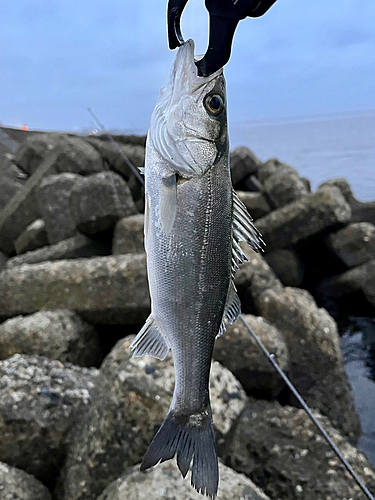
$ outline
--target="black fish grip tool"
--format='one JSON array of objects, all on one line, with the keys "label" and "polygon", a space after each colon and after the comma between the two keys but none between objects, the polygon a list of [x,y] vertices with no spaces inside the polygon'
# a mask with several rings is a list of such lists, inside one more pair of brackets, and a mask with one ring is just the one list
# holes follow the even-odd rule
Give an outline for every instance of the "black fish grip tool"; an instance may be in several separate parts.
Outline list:
[{"label": "black fish grip tool", "polygon": [[[203,58],[196,62],[199,76],[209,76],[226,64],[230,58],[232,42],[233,38],[238,22],[247,17],[259,17],[266,13],[277,0],[205,0],[205,4],[209,13],[210,25],[209,45],[206,53]],[[170,50],[176,48],[184,43],[180,25],[181,16],[188,0],[169,0],[168,5],[168,38]]]}]

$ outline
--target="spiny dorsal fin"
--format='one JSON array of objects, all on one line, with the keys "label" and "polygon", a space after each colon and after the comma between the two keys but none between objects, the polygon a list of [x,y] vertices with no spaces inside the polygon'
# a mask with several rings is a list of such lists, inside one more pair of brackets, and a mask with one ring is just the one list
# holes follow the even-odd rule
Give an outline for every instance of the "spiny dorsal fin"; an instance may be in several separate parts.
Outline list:
[{"label": "spiny dorsal fin", "polygon": [[149,355],[159,359],[164,360],[168,353],[169,347],[164,337],[160,331],[153,317],[150,315],[145,324],[136,337],[130,347],[134,352],[132,357],[140,357],[144,355]]},{"label": "spiny dorsal fin", "polygon": [[216,338],[220,337],[224,333],[226,328],[224,319],[231,325],[235,322],[241,313],[241,303],[239,297],[238,297],[236,288],[232,280],[230,284],[227,296],[227,298],[224,310],[223,319],[220,327],[219,332]]},{"label": "spiny dorsal fin", "polygon": [[261,237],[260,232],[255,227],[252,221],[253,221],[246,208],[239,198],[236,192],[233,189],[233,211],[232,226],[233,230],[232,245],[232,265],[231,276],[233,280],[237,270],[242,263],[247,260],[246,256],[241,248],[239,244],[240,241],[244,241],[250,245],[255,252],[262,251],[265,244]]}]

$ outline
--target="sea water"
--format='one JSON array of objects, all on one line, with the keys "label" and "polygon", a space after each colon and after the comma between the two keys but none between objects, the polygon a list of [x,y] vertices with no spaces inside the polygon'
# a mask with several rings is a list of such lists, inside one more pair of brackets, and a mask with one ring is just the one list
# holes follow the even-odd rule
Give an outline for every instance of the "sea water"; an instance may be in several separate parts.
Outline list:
[{"label": "sea water", "polygon": [[309,179],[314,190],[323,181],[336,177],[345,177],[351,185],[355,197],[361,201],[370,201],[375,200],[375,111],[370,111],[312,116],[297,118],[263,121],[246,121],[239,123],[229,123],[231,149],[240,146],[247,146],[263,161],[275,157],[297,169],[300,175]]}]

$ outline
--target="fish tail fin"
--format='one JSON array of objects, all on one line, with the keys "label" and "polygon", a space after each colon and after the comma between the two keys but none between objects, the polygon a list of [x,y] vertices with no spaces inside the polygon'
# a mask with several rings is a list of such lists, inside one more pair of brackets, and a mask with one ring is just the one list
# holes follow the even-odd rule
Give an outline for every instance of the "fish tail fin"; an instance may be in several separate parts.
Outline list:
[{"label": "fish tail fin", "polygon": [[219,475],[211,410],[190,415],[182,414],[171,410],[150,445],[142,461],[141,470],[145,470],[157,464],[171,459],[177,454],[177,464],[184,478],[190,468],[192,460],[191,484],[199,493],[214,498],[217,493]]}]

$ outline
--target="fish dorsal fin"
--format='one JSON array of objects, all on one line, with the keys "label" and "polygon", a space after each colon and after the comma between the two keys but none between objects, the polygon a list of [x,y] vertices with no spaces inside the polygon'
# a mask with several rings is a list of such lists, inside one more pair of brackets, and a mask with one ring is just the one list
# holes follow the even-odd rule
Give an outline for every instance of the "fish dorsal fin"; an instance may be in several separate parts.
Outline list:
[{"label": "fish dorsal fin", "polygon": [[166,340],[160,331],[153,317],[150,315],[145,324],[132,343],[130,347],[133,351],[133,357],[140,357],[144,355],[149,355],[158,359],[164,360],[168,353],[169,347]]},{"label": "fish dorsal fin", "polygon": [[224,310],[223,319],[220,327],[219,332],[216,338],[220,337],[225,331],[225,319],[230,325],[235,322],[241,313],[241,303],[239,297],[238,297],[236,288],[232,280],[231,280],[228,292],[225,306]]},{"label": "fish dorsal fin", "polygon": [[175,174],[162,179],[161,189],[160,206],[160,216],[163,228],[167,236],[170,234],[175,218],[177,210],[177,182],[176,175]]},{"label": "fish dorsal fin", "polygon": [[255,252],[263,251],[264,241],[262,240],[260,232],[254,226],[253,221],[245,206],[238,197],[237,193],[233,189],[233,200],[232,223],[233,234],[232,243],[232,279],[234,279],[235,273],[239,267],[247,258],[240,246],[240,241],[244,241],[250,245]]}]

